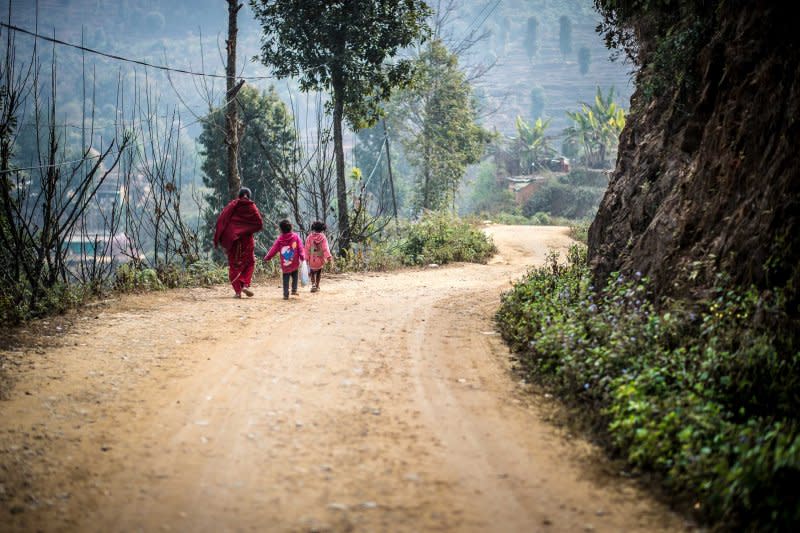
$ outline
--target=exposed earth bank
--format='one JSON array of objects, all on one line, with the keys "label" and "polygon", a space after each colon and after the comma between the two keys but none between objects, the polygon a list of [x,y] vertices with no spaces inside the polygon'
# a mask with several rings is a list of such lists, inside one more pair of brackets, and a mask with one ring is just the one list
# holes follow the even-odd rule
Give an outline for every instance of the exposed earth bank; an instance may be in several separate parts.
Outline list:
[{"label": "exposed earth bank", "polygon": [[[502,291],[530,265],[542,263],[548,248],[564,249],[570,242],[564,227],[489,227],[500,252],[488,265],[458,265],[386,274],[355,274],[325,277],[319,294],[306,291],[284,303],[275,280],[260,284],[253,299],[234,300],[228,287],[182,290],[123,297],[68,317],[40,322],[28,332],[26,344],[0,352],[0,360],[10,381],[0,408],[0,531],[671,531],[687,529],[686,523],[643,492],[589,444],[547,421],[554,399],[534,393],[511,373],[507,350],[495,333],[492,319]],[[32,330],[53,338],[35,340]]]}]

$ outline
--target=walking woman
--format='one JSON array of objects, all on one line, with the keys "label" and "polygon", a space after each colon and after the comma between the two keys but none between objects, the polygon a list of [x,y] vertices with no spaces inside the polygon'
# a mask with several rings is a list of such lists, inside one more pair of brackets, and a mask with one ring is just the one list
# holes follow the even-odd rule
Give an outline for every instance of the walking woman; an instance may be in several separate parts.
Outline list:
[{"label": "walking woman", "polygon": [[237,299],[241,297],[242,292],[250,298],[255,294],[249,289],[255,265],[254,244],[253,234],[261,230],[263,226],[262,218],[256,205],[251,199],[251,190],[243,186],[238,193],[238,198],[232,201],[224,208],[217,221],[214,239],[214,248],[220,245],[226,250],[229,266],[229,278]]}]

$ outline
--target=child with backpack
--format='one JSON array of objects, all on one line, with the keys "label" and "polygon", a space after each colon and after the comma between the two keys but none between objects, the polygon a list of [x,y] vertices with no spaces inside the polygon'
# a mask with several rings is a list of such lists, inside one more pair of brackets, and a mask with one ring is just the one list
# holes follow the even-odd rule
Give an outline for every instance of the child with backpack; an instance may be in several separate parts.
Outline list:
[{"label": "child with backpack", "polygon": [[291,294],[298,295],[298,278],[300,261],[305,260],[305,254],[302,242],[299,236],[292,231],[292,224],[288,219],[284,219],[279,222],[281,234],[275,241],[271,248],[264,258],[265,262],[271,260],[276,254],[280,254],[280,263],[282,272],[283,290],[283,300],[289,300],[289,281],[291,277]]},{"label": "child with backpack", "polygon": [[311,226],[311,233],[307,236],[305,248],[308,256],[308,264],[310,271],[310,277],[312,285],[311,292],[317,292],[320,288],[321,273],[324,265],[327,261],[333,263],[333,258],[330,252],[327,239],[324,233],[327,229],[325,223],[321,221],[315,221]]}]

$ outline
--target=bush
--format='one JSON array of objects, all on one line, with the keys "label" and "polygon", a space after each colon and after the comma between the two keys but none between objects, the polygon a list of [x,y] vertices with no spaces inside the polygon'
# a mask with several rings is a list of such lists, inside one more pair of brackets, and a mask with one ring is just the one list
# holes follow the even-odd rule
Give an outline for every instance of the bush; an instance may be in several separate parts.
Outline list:
[{"label": "bush", "polygon": [[522,214],[529,217],[541,211],[550,215],[576,219],[586,218],[593,215],[599,205],[605,190],[597,187],[579,186],[563,183],[557,179],[551,179],[536,192],[526,203],[522,209]]},{"label": "bush", "polygon": [[473,213],[483,213],[492,214],[504,212],[509,212],[515,209],[514,195],[507,189],[504,183],[498,183],[496,176],[497,172],[495,164],[486,160],[480,165],[473,189],[468,199],[469,211]]},{"label": "bush", "polygon": [[175,264],[161,264],[154,268],[148,268],[132,262],[120,265],[115,272],[114,289],[121,292],[133,292],[162,290],[170,288],[205,286],[228,282],[228,276],[227,269],[210,260],[199,260],[185,267]]},{"label": "bush", "polygon": [[500,213],[490,218],[496,223],[506,225],[539,225],[531,217],[527,217],[520,214],[504,213]]},{"label": "bush", "polygon": [[570,219],[563,217],[552,216],[544,212],[538,212],[529,217],[522,215],[507,213],[501,213],[492,217],[486,216],[480,218],[483,219],[489,218],[497,224],[510,225],[570,226],[570,236],[576,240],[585,243],[588,232],[588,228],[591,222],[585,219]]},{"label": "bush", "polygon": [[417,265],[433,263],[442,264],[453,262],[471,262],[484,263],[497,251],[490,239],[479,227],[446,213],[428,212],[419,221],[406,227],[401,236],[399,243],[399,250],[404,264]]},{"label": "bush", "polygon": [[521,371],[556,391],[590,418],[605,443],[638,470],[658,473],[667,488],[687,501],[704,518],[723,527],[742,527],[755,530],[788,530],[800,523],[800,496],[794,488],[800,480],[800,425],[797,414],[800,406],[800,360],[796,340],[798,327],[777,310],[784,308],[780,291],[762,294],[738,289],[719,288],[706,300],[698,303],[672,302],[657,310],[649,301],[647,278],[614,276],[603,291],[593,288],[583,248],[573,248],[566,266],[553,255],[546,267],[533,270],[504,297],[497,319],[504,337],[511,347]]},{"label": "bush", "polygon": [[88,285],[84,286],[77,284],[57,283],[51,287],[39,290],[38,296],[31,305],[31,289],[27,283],[21,281],[14,287],[0,286],[0,323],[7,325],[16,324],[32,318],[53,314],[59,314],[84,302],[98,292],[98,288]]},{"label": "bush", "polygon": [[114,280],[114,289],[123,292],[134,292],[141,291],[162,290],[165,288],[158,276],[158,272],[154,269],[146,268],[141,265],[134,263],[127,263],[119,266],[116,271]]},{"label": "bush", "polygon": [[382,234],[362,243],[355,243],[345,256],[336,258],[335,272],[364,271],[378,272],[394,270],[407,266],[413,266],[434,263],[441,264],[460,261],[485,263],[496,251],[490,239],[479,227],[475,220],[464,220],[446,213],[436,212],[428,212],[418,222],[406,223],[397,228],[386,229]]},{"label": "bush", "polygon": [[570,224],[569,231],[569,236],[573,239],[581,243],[586,244],[588,243],[588,233],[591,222],[587,221],[579,221],[574,223]]},{"label": "bush", "polygon": [[[210,260],[199,260],[187,266],[186,270],[188,277],[188,284],[194,286],[209,286],[228,282],[228,273],[226,268]],[[262,262],[257,256],[256,263]]]},{"label": "bush", "polygon": [[591,169],[573,169],[569,174],[558,177],[559,182],[564,184],[576,186],[592,187],[606,189],[608,185],[608,176],[605,172]]},{"label": "bush", "polygon": [[377,241],[371,240],[366,243],[356,245],[343,257],[337,258],[335,265],[336,271],[340,272],[353,271],[388,271],[397,269],[403,266],[402,258],[396,241],[391,239],[387,241]]},{"label": "bush", "polygon": [[569,174],[550,179],[537,191],[530,198],[522,208],[523,215],[530,217],[540,213],[545,213],[554,217],[560,217],[574,220],[591,218],[596,211],[608,185],[608,175],[601,171],[586,169],[574,169]]}]

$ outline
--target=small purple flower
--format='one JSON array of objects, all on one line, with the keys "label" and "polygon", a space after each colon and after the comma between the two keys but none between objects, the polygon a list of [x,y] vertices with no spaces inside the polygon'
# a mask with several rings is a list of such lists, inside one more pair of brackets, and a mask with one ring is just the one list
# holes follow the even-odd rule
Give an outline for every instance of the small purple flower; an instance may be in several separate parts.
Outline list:
[{"label": "small purple flower", "polygon": [[635,274],[636,279],[640,279],[642,276],[642,272],[640,271],[636,271]]},{"label": "small purple flower", "polygon": [[597,307],[596,304],[592,303],[588,308],[588,310],[590,313],[594,313],[597,311]]}]

